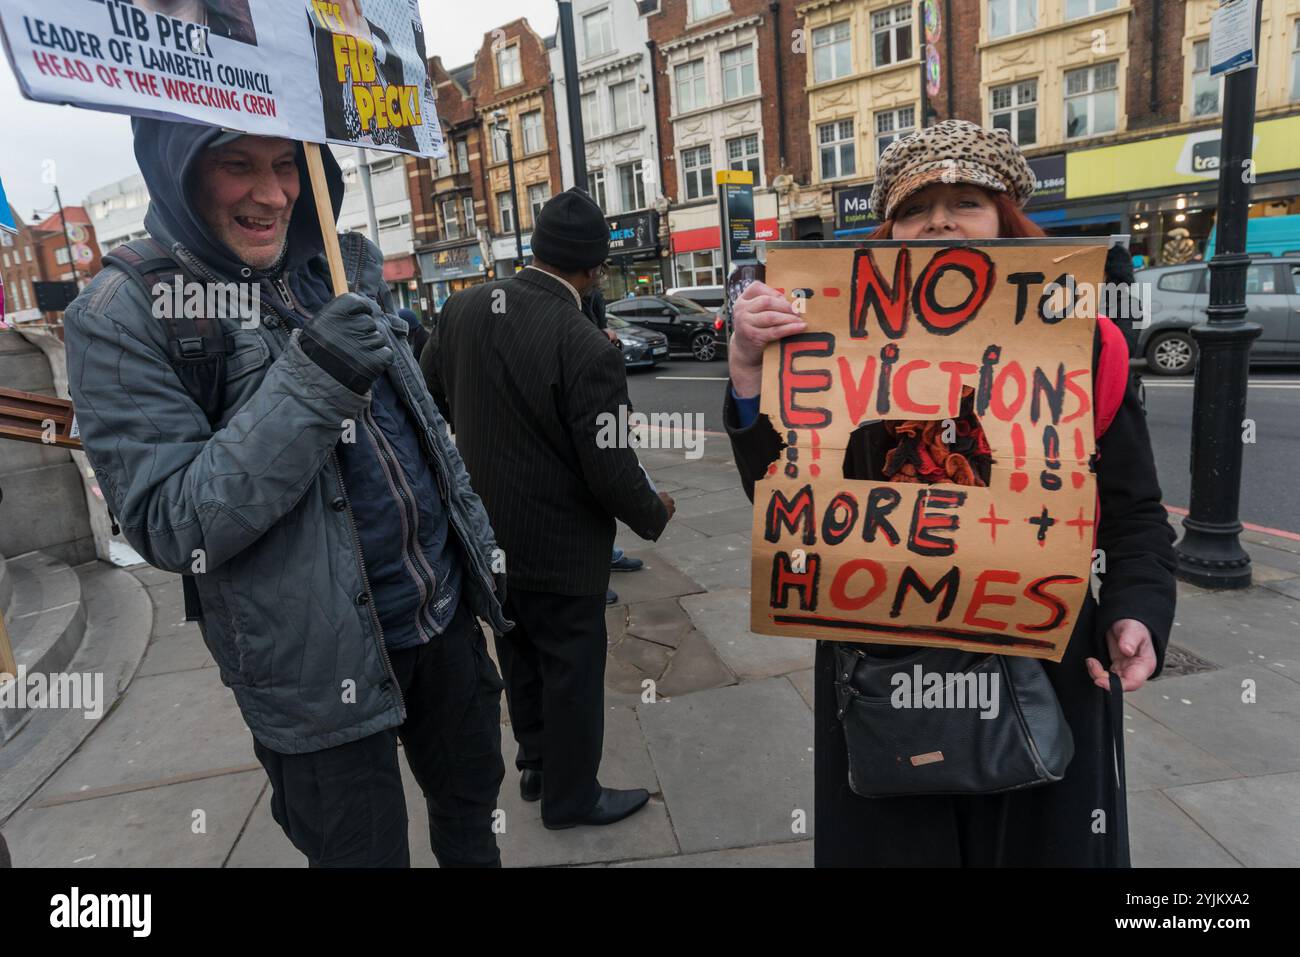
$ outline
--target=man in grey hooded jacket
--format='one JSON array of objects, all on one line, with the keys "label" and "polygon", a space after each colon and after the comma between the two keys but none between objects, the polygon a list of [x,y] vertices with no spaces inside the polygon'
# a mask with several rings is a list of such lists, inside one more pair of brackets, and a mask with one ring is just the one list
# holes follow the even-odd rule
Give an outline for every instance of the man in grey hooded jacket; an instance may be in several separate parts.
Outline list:
[{"label": "man in grey hooded jacket", "polygon": [[[409,865],[406,812],[397,760],[398,740],[428,803],[432,847],[442,866],[500,865],[491,820],[504,771],[500,750],[500,680],[476,618],[502,633],[503,563],[488,518],[423,382],[383,278],[380,250],[354,233],[342,238],[349,294],[332,296],[301,145],[187,124],[136,119],[134,149],[152,198],[145,225],[192,285],[235,283],[261,308],[219,321],[223,370],[217,415],[203,409],[178,373],[184,351],[213,341],[179,340],[159,312],[167,298],[110,264],[68,309],[65,322],[70,387],[87,456],[126,538],[153,566],[192,575],[201,605],[202,634],[254,737],[254,750],[272,780],[274,817],[313,866]],[[328,150],[322,150],[335,213],[342,200],[342,177]]]}]

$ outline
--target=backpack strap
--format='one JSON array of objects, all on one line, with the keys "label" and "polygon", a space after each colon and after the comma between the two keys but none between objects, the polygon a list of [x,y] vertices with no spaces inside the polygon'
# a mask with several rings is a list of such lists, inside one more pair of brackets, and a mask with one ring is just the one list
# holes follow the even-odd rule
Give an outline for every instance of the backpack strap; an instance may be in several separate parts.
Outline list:
[{"label": "backpack strap", "polygon": [[[168,359],[179,379],[214,429],[224,409],[225,364],[231,345],[218,317],[188,317],[183,308],[173,308],[164,320],[168,328]],[[195,281],[190,273],[166,247],[150,236],[120,245],[103,258],[104,264],[114,266],[127,273],[150,301],[155,299],[154,289],[157,285],[172,286],[179,276],[183,282]]]},{"label": "backpack strap", "polygon": [[1122,405],[1130,378],[1128,345],[1121,330],[1107,317],[1097,316],[1097,324],[1101,340],[1101,348],[1094,383],[1095,418],[1094,423],[1096,438],[1100,439],[1107,431]]}]

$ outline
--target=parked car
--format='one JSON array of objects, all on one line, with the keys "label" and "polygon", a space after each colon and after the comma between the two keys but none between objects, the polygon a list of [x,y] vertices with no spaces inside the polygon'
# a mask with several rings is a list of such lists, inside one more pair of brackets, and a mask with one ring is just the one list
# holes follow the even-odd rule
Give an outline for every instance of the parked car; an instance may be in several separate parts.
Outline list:
[{"label": "parked car", "polygon": [[617,335],[622,345],[625,364],[627,368],[647,367],[652,368],[660,361],[665,360],[670,356],[667,336],[631,324],[607,311],[607,327]]},{"label": "parked car", "polygon": [[680,287],[672,288],[667,291],[668,295],[688,299],[702,306],[711,312],[717,313],[722,310],[726,294],[723,286],[700,286],[696,287]]},{"label": "parked car", "polygon": [[[1152,282],[1150,324],[1140,332],[1137,354],[1146,357],[1148,371],[1161,375],[1184,375],[1194,371],[1198,348],[1189,330],[1206,319],[1209,300],[1209,269],[1205,263],[1188,264],[1140,270],[1134,275],[1137,282]],[[1261,335],[1252,344],[1250,357],[1253,364],[1300,362],[1300,256],[1290,257],[1252,256],[1246,271],[1247,320],[1261,325]]]},{"label": "parked car", "polygon": [[711,361],[726,353],[726,344],[722,317],[688,299],[672,295],[646,296],[612,302],[607,305],[607,316],[620,318],[632,324],[666,336],[669,349],[675,353],[688,353],[699,361]]}]

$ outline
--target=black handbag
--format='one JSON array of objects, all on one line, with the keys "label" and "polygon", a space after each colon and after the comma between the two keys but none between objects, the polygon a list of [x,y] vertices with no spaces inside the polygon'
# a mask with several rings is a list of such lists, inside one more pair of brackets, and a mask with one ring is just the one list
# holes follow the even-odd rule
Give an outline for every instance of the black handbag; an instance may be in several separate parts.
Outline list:
[{"label": "black handbag", "polygon": [[1040,660],[930,647],[897,657],[872,656],[862,645],[833,641],[837,708],[847,744],[850,789],[860,797],[877,798],[903,795],[990,794],[1056,782],[1062,779],[1074,753],[1073,736]]}]

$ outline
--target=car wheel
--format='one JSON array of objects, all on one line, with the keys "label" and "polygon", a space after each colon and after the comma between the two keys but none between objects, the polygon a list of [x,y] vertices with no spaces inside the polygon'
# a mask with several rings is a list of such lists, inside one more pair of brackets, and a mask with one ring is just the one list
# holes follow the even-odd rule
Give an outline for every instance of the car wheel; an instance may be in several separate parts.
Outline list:
[{"label": "car wheel", "polygon": [[1152,338],[1147,347],[1146,354],[1148,370],[1158,375],[1175,376],[1190,374],[1194,370],[1197,357],[1197,349],[1194,341],[1188,332],[1179,330],[1162,333]]},{"label": "car wheel", "polygon": [[701,332],[694,336],[690,343],[690,350],[695,359],[702,362],[709,362],[715,360],[717,353],[717,345],[715,337],[710,332]]}]

